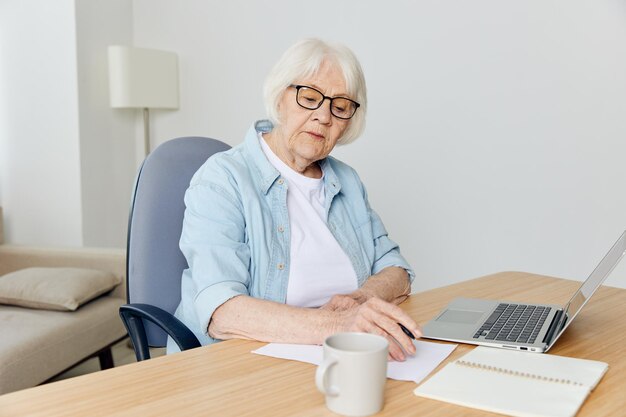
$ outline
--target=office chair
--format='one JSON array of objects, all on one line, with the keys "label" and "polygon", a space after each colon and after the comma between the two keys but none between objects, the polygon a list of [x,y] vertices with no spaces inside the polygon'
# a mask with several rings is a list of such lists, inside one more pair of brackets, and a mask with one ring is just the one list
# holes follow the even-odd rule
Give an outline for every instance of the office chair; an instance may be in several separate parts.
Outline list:
[{"label": "office chair", "polygon": [[194,173],[213,154],[230,149],[229,145],[214,139],[199,137],[184,137],[170,140],[157,147],[144,161],[138,173],[133,194],[129,217],[127,244],[127,304],[120,307],[120,315],[132,342],[138,362],[150,358],[149,347],[164,347],[169,334],[182,351],[201,346],[196,336],[179,320],[173,314],[180,301],[182,272],[188,265],[179,247],[184,211],[184,195]]}]

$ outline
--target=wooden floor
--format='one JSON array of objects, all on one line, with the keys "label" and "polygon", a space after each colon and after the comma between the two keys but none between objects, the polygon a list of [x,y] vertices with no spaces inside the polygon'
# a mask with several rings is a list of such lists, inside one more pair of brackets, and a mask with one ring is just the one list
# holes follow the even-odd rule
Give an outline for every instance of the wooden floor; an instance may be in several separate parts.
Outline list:
[{"label": "wooden floor", "polygon": [[[112,352],[114,363],[116,367],[136,362],[134,351],[129,345],[129,339],[125,339],[113,346]],[[94,357],[80,364],[51,380],[50,382],[71,378],[77,376],[99,371],[100,369],[98,358]],[[160,349],[151,349],[151,357],[161,356],[165,354],[165,348]]]}]

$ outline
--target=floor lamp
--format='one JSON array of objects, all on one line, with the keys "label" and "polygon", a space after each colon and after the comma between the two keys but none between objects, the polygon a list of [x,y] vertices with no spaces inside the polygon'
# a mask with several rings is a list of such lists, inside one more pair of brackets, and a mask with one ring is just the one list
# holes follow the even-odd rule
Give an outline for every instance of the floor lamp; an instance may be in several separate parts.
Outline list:
[{"label": "floor lamp", "polygon": [[143,108],[144,140],[145,156],[150,153],[150,136],[149,109],[170,109],[174,110],[179,108],[179,102],[178,59],[175,53],[151,49],[122,46],[108,46],[110,104],[111,108]]}]

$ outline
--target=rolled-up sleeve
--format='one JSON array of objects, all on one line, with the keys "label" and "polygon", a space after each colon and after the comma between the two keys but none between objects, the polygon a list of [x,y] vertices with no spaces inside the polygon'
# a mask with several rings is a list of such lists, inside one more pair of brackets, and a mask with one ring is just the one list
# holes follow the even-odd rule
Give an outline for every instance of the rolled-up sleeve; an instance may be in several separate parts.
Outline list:
[{"label": "rolled-up sleeve", "polygon": [[416,275],[407,261],[401,254],[400,249],[398,244],[389,238],[388,233],[379,215],[370,206],[367,190],[354,170],[353,172],[363,200],[371,229],[371,237],[373,241],[373,261],[371,271],[372,275],[376,274],[388,267],[396,266],[406,270],[408,274],[409,282],[412,283]]},{"label": "rolled-up sleeve", "polygon": [[201,174],[199,178],[194,178],[185,195],[186,206],[180,243],[180,248],[188,263],[189,267],[182,276],[182,297],[184,303],[189,303],[187,313],[193,311],[194,316],[191,320],[199,325],[199,329],[191,329],[196,333],[201,333],[208,338],[208,326],[214,311],[221,305],[235,296],[249,294],[250,272],[249,274],[250,250],[245,241],[245,224],[240,200],[232,189],[226,189],[222,184],[206,181]]},{"label": "rolled-up sleeve", "polygon": [[394,266],[402,268],[406,270],[409,276],[409,281],[412,283],[415,277],[414,272],[400,252],[399,245],[389,238],[387,231],[382,221],[378,215],[373,209],[369,208],[371,221],[374,245],[374,263],[372,267],[372,274],[378,273],[388,267]]}]

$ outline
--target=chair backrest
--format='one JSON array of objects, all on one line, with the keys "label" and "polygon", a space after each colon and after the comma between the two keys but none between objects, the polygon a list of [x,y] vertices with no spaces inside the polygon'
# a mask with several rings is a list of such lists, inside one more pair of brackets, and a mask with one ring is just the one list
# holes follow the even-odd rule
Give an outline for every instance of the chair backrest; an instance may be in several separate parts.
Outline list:
[{"label": "chair backrest", "polygon": [[[180,301],[182,272],[188,265],[179,247],[184,211],[184,194],[189,185],[191,177],[208,158],[215,153],[227,150],[230,146],[217,140],[203,137],[185,137],[170,140],[160,145],[145,159],[138,173],[133,194],[129,218],[127,248],[127,297],[129,303],[143,303],[153,305],[173,314]],[[168,336],[156,326],[147,322],[146,329],[149,345],[155,347],[164,346]]]}]

